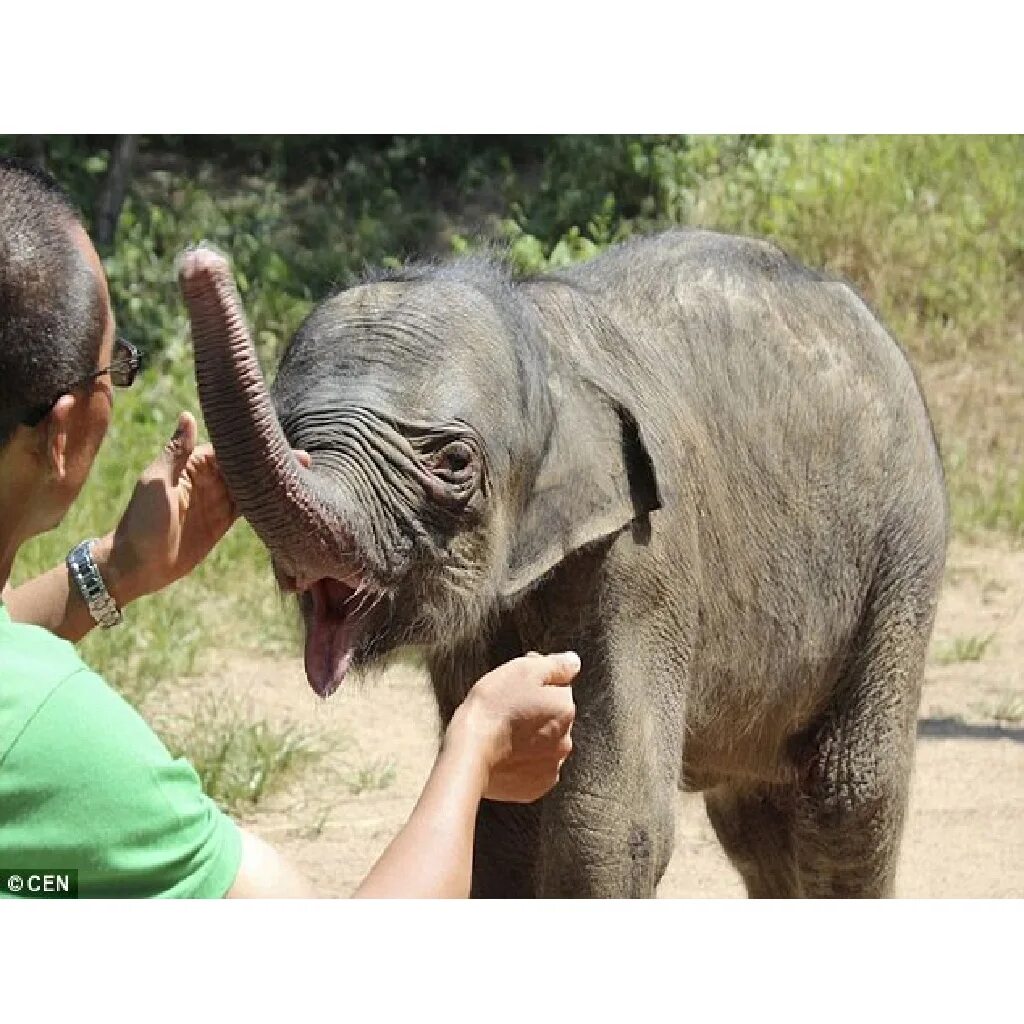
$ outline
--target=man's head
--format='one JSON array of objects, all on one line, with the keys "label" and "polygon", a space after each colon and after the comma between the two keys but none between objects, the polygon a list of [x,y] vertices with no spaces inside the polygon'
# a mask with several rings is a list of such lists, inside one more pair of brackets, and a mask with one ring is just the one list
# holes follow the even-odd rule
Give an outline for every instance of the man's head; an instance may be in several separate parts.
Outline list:
[{"label": "man's head", "polygon": [[45,529],[59,521],[83,484],[109,423],[112,395],[109,377],[88,378],[111,361],[114,323],[103,268],[71,202],[50,177],[20,162],[0,158],[0,458],[14,478],[30,480],[33,468],[41,485],[34,489],[41,503],[32,528]]}]

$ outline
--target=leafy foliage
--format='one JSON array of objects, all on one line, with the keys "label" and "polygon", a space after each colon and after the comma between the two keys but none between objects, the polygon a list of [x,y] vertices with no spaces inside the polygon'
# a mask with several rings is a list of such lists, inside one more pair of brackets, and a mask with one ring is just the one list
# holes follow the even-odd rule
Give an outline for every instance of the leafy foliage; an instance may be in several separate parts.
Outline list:
[{"label": "leafy foliage", "polygon": [[[183,246],[207,238],[230,252],[263,355],[271,357],[317,299],[353,281],[365,266],[466,250],[483,241],[503,243],[520,271],[530,272],[584,260],[618,240],[671,225],[699,225],[771,238],[810,265],[826,267],[852,280],[914,351],[927,358],[962,356],[974,347],[990,345],[1024,320],[1024,139],[1017,136],[609,136],[530,137],[143,137],[138,172],[120,221],[114,254],[107,262],[116,310],[125,330],[172,363],[180,360],[184,321],[173,278],[173,261]],[[49,165],[90,216],[109,159],[110,137],[58,137],[45,142]],[[28,151],[26,139],[0,138],[0,151]]]}]

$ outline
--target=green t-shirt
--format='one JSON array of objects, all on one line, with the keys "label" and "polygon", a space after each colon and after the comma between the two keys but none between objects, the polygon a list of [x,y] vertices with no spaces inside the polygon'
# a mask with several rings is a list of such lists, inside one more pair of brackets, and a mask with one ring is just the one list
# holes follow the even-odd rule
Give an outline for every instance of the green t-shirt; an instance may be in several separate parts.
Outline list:
[{"label": "green t-shirt", "polygon": [[237,827],[204,793],[193,767],[183,759],[175,760],[135,710],[81,661],[72,645],[41,628],[11,622],[7,609],[0,605],[0,867],[28,869],[77,868],[80,897],[223,897],[234,882],[241,859],[241,839]]}]

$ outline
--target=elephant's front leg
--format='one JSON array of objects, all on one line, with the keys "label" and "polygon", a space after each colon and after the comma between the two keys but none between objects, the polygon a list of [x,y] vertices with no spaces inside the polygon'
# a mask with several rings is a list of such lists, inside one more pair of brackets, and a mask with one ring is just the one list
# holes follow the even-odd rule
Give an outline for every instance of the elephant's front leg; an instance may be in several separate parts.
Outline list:
[{"label": "elephant's front leg", "polygon": [[[574,752],[564,766],[560,784],[541,802],[536,894],[542,897],[653,897],[673,851],[675,827],[675,809],[679,762],[678,745],[665,734],[677,732],[641,699],[637,702],[597,701],[592,707],[582,706],[574,731]],[[582,694],[587,680],[574,689]],[[631,697],[639,692],[631,687]]]},{"label": "elephant's front leg", "polygon": [[598,793],[578,789],[565,777],[556,789],[543,800],[528,806],[483,801],[478,813],[474,850],[472,894],[474,898],[581,897],[652,897],[671,855],[674,832],[674,805],[672,793],[666,792],[663,799],[631,802],[614,793]]},{"label": "elephant's front leg", "polygon": [[[472,890],[474,897],[652,897],[673,850],[679,757],[675,728],[665,729],[670,716],[641,705],[645,702],[593,700],[598,684],[580,701],[573,731],[575,749],[563,768],[561,781],[545,798],[528,806],[483,801],[477,818]],[[580,698],[589,680],[575,687]]]},{"label": "elephant's front leg", "polygon": [[528,805],[501,803],[483,800],[477,816],[474,850],[472,886],[472,898],[526,898],[536,896],[536,869],[541,807],[539,803]]},{"label": "elephant's front leg", "polygon": [[627,898],[649,898],[656,896],[656,888],[667,866],[673,848],[675,819],[670,800],[632,803],[618,794],[587,792],[566,787],[545,801],[538,865],[537,895],[546,898],[586,897]]}]

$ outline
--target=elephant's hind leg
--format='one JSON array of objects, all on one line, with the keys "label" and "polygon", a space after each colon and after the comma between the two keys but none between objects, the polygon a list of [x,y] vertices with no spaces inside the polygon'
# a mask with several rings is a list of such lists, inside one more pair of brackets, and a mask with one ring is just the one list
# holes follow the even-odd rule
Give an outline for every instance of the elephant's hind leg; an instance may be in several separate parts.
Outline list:
[{"label": "elephant's hind leg", "polygon": [[723,785],[705,793],[705,804],[709,819],[725,851],[743,879],[749,898],[788,898],[800,896],[800,879],[795,850],[794,827],[795,793],[767,787],[737,788]]},{"label": "elephant's hind leg", "polygon": [[912,763],[912,737],[909,726],[892,721],[891,713],[864,709],[852,715],[845,713],[827,723],[817,736],[808,775],[801,792],[796,813],[796,846],[803,892],[808,897],[883,897],[892,895],[905,814]]},{"label": "elephant's hind leg", "polygon": [[802,888],[806,896],[880,897],[892,896],[911,778],[917,715],[926,651],[934,613],[934,591],[890,589],[872,604],[829,711],[800,739],[795,750],[802,781],[795,813],[795,838]]},{"label": "elephant's hind leg", "polygon": [[881,755],[870,749],[864,733],[856,738],[847,738],[831,722],[817,751],[811,780],[801,796],[796,818],[796,843],[803,894],[809,897],[881,897],[892,896],[904,821],[912,758],[909,742],[897,745],[895,739],[883,741]]}]

